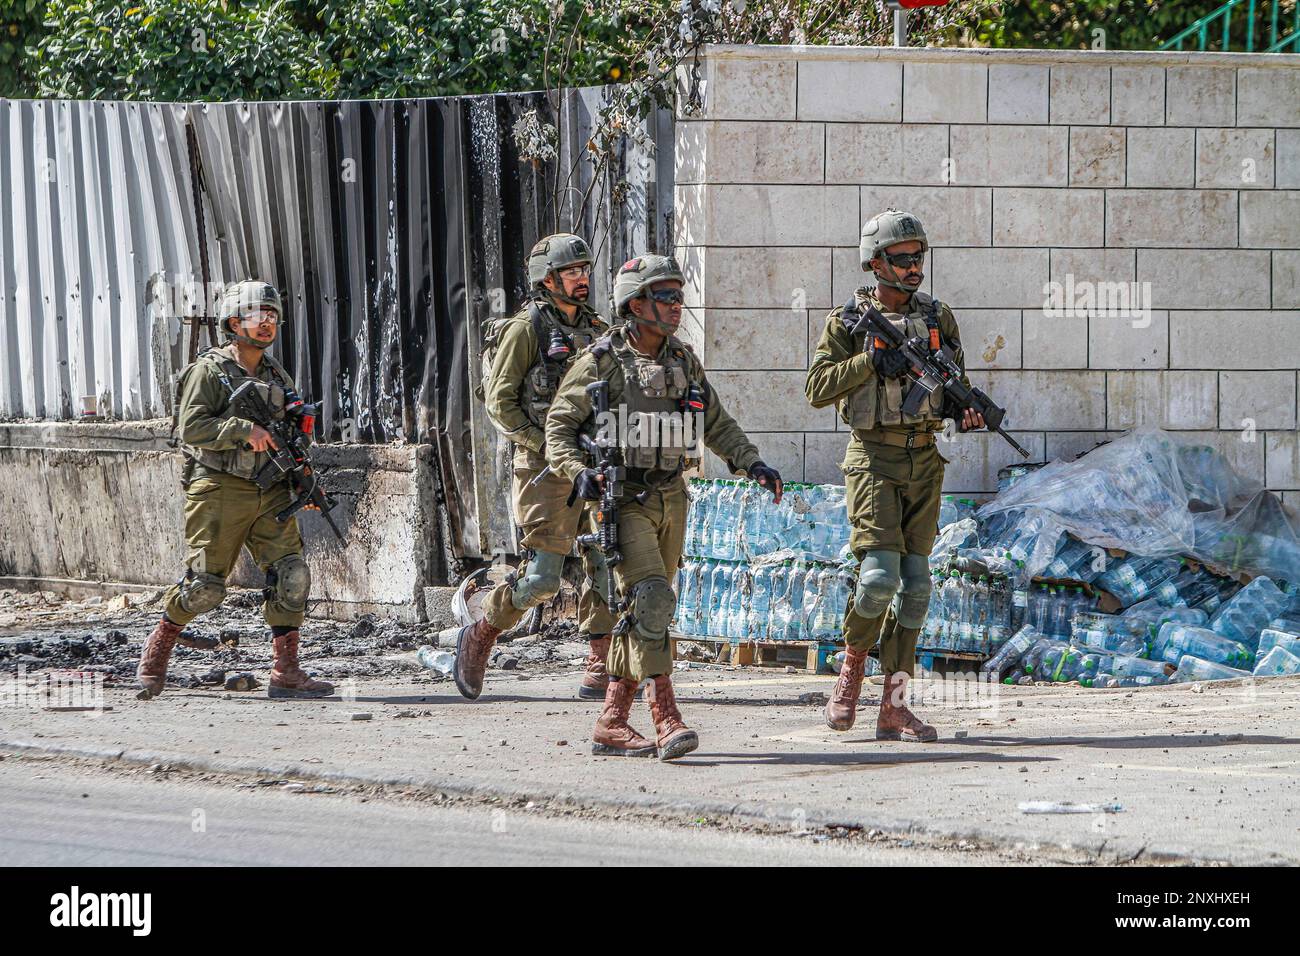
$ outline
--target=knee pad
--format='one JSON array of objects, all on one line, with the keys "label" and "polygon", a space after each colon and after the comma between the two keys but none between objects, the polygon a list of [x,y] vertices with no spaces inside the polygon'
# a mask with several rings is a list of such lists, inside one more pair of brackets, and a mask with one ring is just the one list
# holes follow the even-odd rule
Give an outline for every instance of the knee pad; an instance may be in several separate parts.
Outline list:
[{"label": "knee pad", "polygon": [[897,552],[880,550],[869,550],[862,556],[854,598],[855,609],[860,616],[870,619],[883,614],[901,585],[899,572],[901,556]]},{"label": "knee pad", "polygon": [[283,557],[269,566],[267,572],[267,600],[272,601],[289,611],[298,612],[305,610],[311,582],[309,565],[301,555],[294,554]]},{"label": "knee pad", "polygon": [[656,641],[664,639],[676,608],[676,596],[666,578],[654,577],[640,581],[629,589],[628,600],[628,612],[636,636],[646,641]]},{"label": "knee pad", "polygon": [[180,587],[179,603],[186,612],[197,615],[216,608],[223,601],[226,591],[225,578],[207,573],[190,571],[182,581]]},{"label": "knee pad", "polygon": [[908,554],[901,558],[901,587],[894,600],[895,613],[899,626],[909,629],[918,629],[923,626],[928,609],[932,588],[928,559],[928,555]]},{"label": "knee pad", "polygon": [[560,591],[565,555],[537,551],[529,560],[522,573],[517,579],[511,594],[512,605],[518,610],[526,610],[551,599]]}]

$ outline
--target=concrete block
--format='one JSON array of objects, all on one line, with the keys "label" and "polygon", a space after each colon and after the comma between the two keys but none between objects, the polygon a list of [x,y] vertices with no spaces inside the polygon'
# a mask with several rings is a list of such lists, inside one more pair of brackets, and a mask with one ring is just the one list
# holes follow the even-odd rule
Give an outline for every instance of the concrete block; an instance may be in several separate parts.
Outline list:
[{"label": "concrete block", "polygon": [[855,289],[861,286],[875,283],[868,274],[861,269],[859,248],[855,246],[848,248],[837,248],[832,251],[833,291],[831,306],[844,304]]},{"label": "concrete block", "polygon": [[965,309],[956,315],[967,369],[1013,369],[1021,367],[1022,342],[1021,311],[1016,309]]},{"label": "concrete block", "polygon": [[1228,68],[1201,66],[1171,66],[1167,71],[1165,124],[1171,126],[1235,126],[1236,71]]},{"label": "concrete block", "polygon": [[968,378],[1008,410],[1010,428],[1036,431],[1059,430],[1101,430],[1105,428],[1106,406],[1105,373],[1089,371],[993,371],[971,371]]},{"label": "concrete block", "polygon": [[932,250],[930,263],[933,279],[933,293],[954,309],[977,308],[1042,307],[1048,274],[1048,249],[939,248]]},{"label": "concrete block", "polygon": [[1164,124],[1165,108],[1165,70],[1158,66],[1113,66],[1111,70],[1112,94],[1112,113],[1111,122],[1118,126],[1158,126]]},{"label": "concrete block", "polygon": [[1275,186],[1280,189],[1293,189],[1300,188],[1300,129],[1276,129]]},{"label": "concrete block", "polygon": [[1295,429],[1297,423],[1296,371],[1290,369],[1273,371],[1223,371],[1219,373],[1220,411],[1219,428],[1227,430],[1244,429],[1252,422],[1256,429]]},{"label": "concrete block", "polygon": [[456,623],[452,608],[452,604],[457,588],[448,586],[423,587],[423,594],[425,619],[433,629],[449,628]]},{"label": "concrete block", "polygon": [[1242,193],[1240,203],[1241,245],[1245,247],[1276,247],[1293,249],[1300,247],[1300,190],[1276,190],[1265,193]]},{"label": "concrete block", "polygon": [[684,78],[689,67],[684,66],[678,69],[678,117],[694,119],[769,120],[794,120],[796,116],[796,84],[797,66],[794,60],[773,57],[762,59],[708,59],[705,65],[704,101],[702,110],[697,116],[683,117],[683,107],[686,103]]},{"label": "concrete block", "polygon": [[860,205],[863,221],[891,206],[911,212],[922,221],[930,245],[953,246],[988,246],[992,229],[992,200],[989,189],[977,187],[937,186],[862,186]]},{"label": "concrete block", "polygon": [[1171,368],[1210,368],[1246,370],[1293,369],[1300,366],[1300,312],[1215,310],[1211,311],[1172,311],[1170,315]]},{"label": "concrete block", "polygon": [[836,414],[834,408],[813,409],[804,397],[805,371],[719,371],[709,374],[709,381],[721,399],[724,407],[747,432],[778,432],[833,431]]},{"label": "concrete block", "polygon": [[1217,428],[1218,402],[1218,374],[1214,371],[1112,371],[1107,374],[1107,427],[1111,429],[1127,429],[1150,426],[1173,430]]},{"label": "concrete block", "polygon": [[1124,186],[1126,182],[1126,157],[1125,130],[1121,128],[1095,127],[1080,126],[1070,128],[1070,167],[1069,182],[1072,187]]},{"label": "concrete block", "polygon": [[1100,431],[1063,431],[1061,432],[1048,432],[1045,436],[1045,456],[1047,461],[1072,461],[1095,448],[1102,443],[1113,440],[1121,433]]},{"label": "concrete block", "polygon": [[1169,342],[1168,311],[1156,311],[1138,318],[1116,315],[1094,314],[1089,316],[1089,367],[1096,369],[1142,369],[1167,367]]},{"label": "concrete block", "polygon": [[1196,130],[1196,184],[1197,188],[1272,189],[1274,181],[1274,129],[1226,129],[1216,128]]},{"label": "concrete block", "polygon": [[783,183],[814,184],[823,181],[825,136],[823,125],[814,123],[713,121],[693,122],[680,120],[676,125],[675,148],[675,182],[679,185],[698,183]]},{"label": "concrete block", "polygon": [[798,62],[798,118],[802,121],[817,120],[847,122],[897,122],[902,118],[902,65],[896,62],[869,60],[840,61],[826,60],[806,60]]},{"label": "concrete block", "polygon": [[1191,187],[1195,180],[1195,130],[1188,128],[1145,128],[1135,127],[1127,130],[1127,184],[1130,188],[1141,187]]},{"label": "concrete block", "polygon": [[1208,445],[1225,457],[1232,468],[1242,476],[1263,485],[1265,477],[1265,432],[1219,431],[1183,432],[1179,437],[1188,443]]},{"label": "concrete block", "polygon": [[1086,369],[1088,365],[1088,319],[1086,314],[1061,316],[1047,315],[1040,309],[1025,309],[1022,313],[1023,347],[1022,367],[1026,369]]},{"label": "concrete block", "polygon": [[[1001,436],[985,431],[958,434],[951,442],[943,442],[938,450],[949,462],[945,469],[943,492],[950,494],[987,494],[997,492],[997,470],[1009,465],[1026,461]],[[1044,436],[1042,432],[1025,432],[1011,428],[1009,434],[1030,453],[1029,461],[1042,461],[1044,454]],[[1009,407],[1008,418],[1012,418],[1013,412]]]},{"label": "concrete block", "polygon": [[1284,512],[1292,523],[1293,527],[1300,523],[1300,491],[1284,491],[1279,493]]},{"label": "concrete block", "polygon": [[809,357],[806,345],[807,310],[775,309],[704,309],[705,350],[702,357],[708,370],[807,370]]},{"label": "concrete block", "polygon": [[826,183],[940,185],[946,183],[946,161],[949,155],[948,126],[939,124],[826,124]]},{"label": "concrete block", "polygon": [[1151,284],[1151,306],[1158,308],[1174,308],[1195,309],[1218,304],[1231,303],[1242,309],[1265,309],[1270,307],[1268,283],[1262,280],[1268,273],[1270,252],[1262,250],[1176,250],[1138,249],[1137,254],[1137,282]]},{"label": "concrete block", "polygon": [[1106,244],[1110,246],[1147,246],[1220,248],[1237,245],[1237,193],[1225,190],[1162,190],[1129,189],[1125,190],[1107,190]]},{"label": "concrete block", "polygon": [[985,64],[929,62],[909,62],[904,64],[904,77],[903,121],[909,122],[954,123],[984,123],[987,119],[988,91],[988,70]]},{"label": "concrete block", "polygon": [[[804,470],[804,434],[800,432],[751,432],[747,435],[759,451],[763,461],[777,470],[785,481],[802,481]],[[730,471],[722,460],[706,449],[704,456],[704,478],[733,478],[737,476]]]},{"label": "concrete block", "polygon": [[1276,309],[1300,309],[1300,251],[1296,250],[1272,251],[1272,307]]},{"label": "concrete block", "polygon": [[1237,71],[1237,124],[1246,126],[1300,127],[1300,70],[1293,68],[1242,68]]},{"label": "concrete block", "polygon": [[1069,131],[1067,127],[1023,126],[970,126],[958,125],[950,128],[953,184],[964,185],[1039,186],[1066,186],[1068,181],[1068,145]]},{"label": "concrete block", "polygon": [[1289,507],[1293,522],[1300,514],[1300,438],[1295,431],[1285,432],[1269,432],[1264,435],[1266,466],[1265,484],[1268,489],[1291,489],[1284,496],[1284,504]]},{"label": "concrete block", "polygon": [[793,248],[771,247],[736,248],[714,247],[707,250],[707,268],[701,274],[702,299],[687,304],[698,306],[708,303],[725,304],[733,308],[799,308],[830,307],[831,279],[831,250],[820,248]]},{"label": "concrete block", "polygon": [[1105,196],[1101,190],[1042,189],[1028,188],[995,188],[993,192],[993,242],[999,246],[1028,246],[1083,247],[1104,245],[1105,231]]},{"label": "concrete block", "polygon": [[845,454],[850,436],[847,431],[830,433],[806,433],[805,438],[804,481],[819,483],[844,484],[844,476],[840,466]]},{"label": "concrete block", "polygon": [[1110,121],[1110,68],[1106,66],[1066,65],[1055,65],[1051,67],[1049,110],[1050,122],[1054,124],[1097,125],[1107,125]]},{"label": "concrete block", "polygon": [[1135,249],[1052,249],[1051,254],[1051,280],[1063,285],[1068,281],[1073,282],[1075,288],[1081,288],[1085,282],[1094,285],[1132,282],[1135,277]]},{"label": "concrete block", "polygon": [[988,122],[1004,124],[1044,124],[1048,122],[1048,67],[1040,65],[993,64],[989,66],[988,79]]},{"label": "concrete block", "polygon": [[724,246],[761,246],[781,244],[796,246],[840,245],[855,242],[860,234],[857,187],[809,185],[719,185],[680,185],[674,190],[677,201],[676,219],[680,229],[680,240],[687,245]]}]

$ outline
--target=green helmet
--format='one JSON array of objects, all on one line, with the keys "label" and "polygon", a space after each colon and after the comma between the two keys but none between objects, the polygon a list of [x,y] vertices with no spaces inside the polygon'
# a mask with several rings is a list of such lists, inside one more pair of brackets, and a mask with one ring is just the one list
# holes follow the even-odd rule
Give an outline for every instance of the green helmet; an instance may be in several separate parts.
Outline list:
[{"label": "green helmet", "polygon": [[[864,272],[872,272],[870,262],[884,250],[898,243],[915,240],[921,242],[921,253],[929,250],[928,240],[919,219],[913,215],[890,207],[884,212],[873,217],[863,226],[860,242],[860,264]],[[910,292],[914,290],[898,281],[895,273],[895,281],[878,276],[879,283],[904,291]]]},{"label": "green helmet", "polygon": [[274,309],[280,322],[285,321],[281,298],[275,287],[265,281],[248,279],[230,284],[225,288],[220,302],[219,317],[222,332],[227,339],[234,339],[259,348],[266,348],[269,344],[236,333],[230,329],[228,322],[231,318],[255,315],[268,306]]},{"label": "green helmet", "polygon": [[554,270],[584,262],[592,263],[593,259],[588,243],[579,236],[567,233],[557,233],[539,240],[530,251],[527,261],[527,269],[530,286],[535,287],[541,285],[545,278]]},{"label": "green helmet", "polygon": [[[613,290],[616,314],[623,317],[630,316],[629,303],[644,294],[648,288],[658,282],[675,280],[684,284],[686,279],[674,257],[655,255],[645,255],[626,261],[620,269],[615,280]],[[647,319],[648,324],[667,334],[671,334],[675,329],[652,319]]]}]

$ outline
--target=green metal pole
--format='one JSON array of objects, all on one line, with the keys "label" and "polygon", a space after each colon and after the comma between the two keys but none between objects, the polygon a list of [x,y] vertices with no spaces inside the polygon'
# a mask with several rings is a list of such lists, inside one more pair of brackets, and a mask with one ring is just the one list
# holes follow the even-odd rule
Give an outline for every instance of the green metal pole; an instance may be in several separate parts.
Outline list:
[{"label": "green metal pole", "polygon": [[[1277,44],[1278,36],[1278,16],[1280,5],[1280,0],[1272,0],[1271,17],[1271,25],[1270,48]],[[1300,11],[1300,5],[1298,5],[1296,10]]]},{"label": "green metal pole", "polygon": [[1257,0],[1249,0],[1246,48],[1246,52],[1253,52],[1254,40],[1256,4]]}]

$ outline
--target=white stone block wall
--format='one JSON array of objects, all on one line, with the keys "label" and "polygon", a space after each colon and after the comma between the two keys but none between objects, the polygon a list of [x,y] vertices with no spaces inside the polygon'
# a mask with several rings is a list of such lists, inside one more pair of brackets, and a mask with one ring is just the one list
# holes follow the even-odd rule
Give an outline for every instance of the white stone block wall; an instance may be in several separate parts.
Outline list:
[{"label": "white stone block wall", "polygon": [[[701,64],[703,111],[678,117],[676,176],[677,253],[688,273],[688,303],[694,308],[683,333],[700,351],[720,395],[772,464],[793,480],[836,481],[848,434],[832,409],[810,409],[803,395],[804,377],[828,310],[863,282],[856,243],[863,220],[891,205],[920,216],[933,243],[924,288],[952,306],[960,325],[972,380],[1008,408],[1009,428],[1037,459],[1073,456],[1136,425],[1155,424],[1212,444],[1294,506],[1300,503],[1300,447],[1296,433],[1300,323],[1300,58],[1263,55],[780,47],[713,47]],[[981,432],[942,443],[950,492],[990,493],[999,467],[1021,459],[998,438]],[[1106,314],[1104,289],[1122,282],[1150,292],[1140,317]],[[1065,317],[1044,313],[1047,283],[1098,294]]]}]

